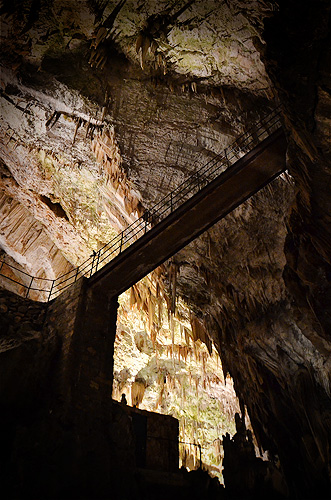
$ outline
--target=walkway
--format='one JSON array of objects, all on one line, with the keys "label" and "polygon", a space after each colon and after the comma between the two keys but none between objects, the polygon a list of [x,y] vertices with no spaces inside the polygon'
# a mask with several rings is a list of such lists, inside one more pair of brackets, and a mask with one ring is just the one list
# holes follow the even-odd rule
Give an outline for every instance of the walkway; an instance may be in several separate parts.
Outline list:
[{"label": "walkway", "polygon": [[[286,152],[286,142],[280,119],[280,112],[276,109],[248,131],[239,137],[236,141],[176,188],[151,209],[77,268],[54,280],[47,280],[30,276],[17,269],[18,273],[25,274],[26,297],[33,291],[41,291],[46,300],[51,300],[82,276],[90,278],[90,284],[97,287],[102,286],[106,294],[117,296],[142,278],[181,249],[286,170],[285,156]],[[6,276],[4,270],[8,265],[0,262],[0,274],[15,282],[15,280]]]}]

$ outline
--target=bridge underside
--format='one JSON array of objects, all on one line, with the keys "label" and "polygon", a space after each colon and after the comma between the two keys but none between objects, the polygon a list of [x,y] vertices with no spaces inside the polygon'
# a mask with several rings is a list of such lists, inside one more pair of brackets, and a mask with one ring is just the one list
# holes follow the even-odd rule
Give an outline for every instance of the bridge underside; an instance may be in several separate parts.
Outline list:
[{"label": "bridge underside", "polygon": [[198,193],[183,204],[177,209],[90,278],[89,285],[93,288],[101,288],[108,297],[117,296],[141,279],[188,244],[205,231],[286,170],[286,140],[282,129],[278,129]]}]

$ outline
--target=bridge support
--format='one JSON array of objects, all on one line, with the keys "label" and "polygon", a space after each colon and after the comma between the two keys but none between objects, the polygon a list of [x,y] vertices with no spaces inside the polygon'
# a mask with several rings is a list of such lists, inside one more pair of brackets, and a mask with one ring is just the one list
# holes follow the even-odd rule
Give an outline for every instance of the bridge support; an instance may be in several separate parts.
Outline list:
[{"label": "bridge support", "polygon": [[69,372],[71,379],[71,400],[73,404],[81,409],[94,408],[99,405],[108,405],[111,398],[113,379],[113,363],[114,345],[116,333],[117,312],[118,304],[117,297],[108,297],[101,293],[88,287],[85,281],[83,286],[78,308],[69,363]]},{"label": "bridge support", "polygon": [[60,397],[66,406],[82,411],[94,410],[96,406],[108,405],[111,398],[113,378],[113,358],[118,304],[117,297],[108,296],[99,289],[89,288],[87,279],[81,279],[72,287],[50,304],[46,328],[61,338],[62,342],[58,376]]},{"label": "bridge support", "polygon": [[113,356],[118,303],[116,298],[90,288],[87,279],[81,279],[49,304],[42,334],[47,339],[54,339],[52,352],[48,353],[47,374],[44,370],[46,363],[36,355],[35,370],[39,370],[41,380],[47,379],[45,392],[26,412],[11,410],[12,418],[7,420],[11,427],[7,433],[15,437],[8,444],[8,455],[13,456],[13,463],[9,463],[8,468],[14,475],[15,493],[10,492],[11,484],[4,484],[9,493],[5,498],[58,498],[70,500],[74,498],[86,499],[99,498],[133,498],[136,490],[134,444],[130,417],[120,405],[112,404]]}]

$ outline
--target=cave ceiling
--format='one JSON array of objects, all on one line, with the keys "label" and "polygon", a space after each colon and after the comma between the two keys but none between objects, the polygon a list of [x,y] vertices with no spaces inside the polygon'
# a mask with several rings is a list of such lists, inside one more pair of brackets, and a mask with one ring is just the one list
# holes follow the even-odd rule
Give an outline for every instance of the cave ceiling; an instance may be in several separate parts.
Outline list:
[{"label": "cave ceiling", "polygon": [[[13,2],[4,2],[1,11],[2,71],[1,169],[2,199],[2,246],[8,256],[30,273],[51,278],[78,264],[141,213],[142,207],[149,206],[232,141],[246,127],[272,107],[273,89],[255,45],[262,43],[263,18],[273,13],[272,3],[256,2],[248,9],[244,2],[110,2],[38,2]],[[38,248],[52,248],[57,255],[56,265],[47,257],[48,251],[39,252],[40,258],[27,258],[26,246]],[[6,214],[14,211],[21,223],[14,233]],[[39,235],[32,244],[28,243],[31,224],[40,224]]]},{"label": "cave ceiling", "polygon": [[[303,404],[293,404],[305,383],[330,397],[330,279],[331,273],[330,136],[329,5],[328,1],[309,2],[303,7],[300,2],[189,0],[175,1],[122,1],[4,0],[1,7],[1,60],[0,245],[3,258],[30,273],[50,279],[77,265],[188,176],[234,140],[243,131],[280,103],[288,142],[287,161],[290,175],[278,178],[173,258],[177,274],[177,291],[194,311],[222,355],[223,368],[234,376],[236,390],[249,407],[254,430],[265,448],[276,449],[274,434],[280,447],[292,440],[277,421],[290,406],[291,430],[299,437],[313,430],[313,440],[306,443],[310,463],[327,455],[323,442],[328,429],[315,414],[307,417],[307,423],[298,425]],[[291,468],[296,446],[283,459]],[[165,283],[168,271],[164,268]]]}]

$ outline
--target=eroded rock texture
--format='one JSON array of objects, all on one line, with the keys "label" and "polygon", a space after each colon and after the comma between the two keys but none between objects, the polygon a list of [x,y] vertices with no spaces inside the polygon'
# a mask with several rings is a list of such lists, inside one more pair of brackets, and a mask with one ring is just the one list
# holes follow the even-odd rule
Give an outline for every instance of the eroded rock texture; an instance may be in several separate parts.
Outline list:
[{"label": "eroded rock texture", "polygon": [[330,486],[330,442],[331,426],[330,373],[331,212],[330,199],[330,60],[329,1],[321,0],[302,3],[297,0],[272,2],[182,1],[73,2],[4,1],[1,8],[1,176],[1,225],[0,244],[6,260],[25,272],[49,279],[80,263],[138,215],[224,147],[266,112],[280,102],[288,144],[287,159],[290,177],[278,178],[269,188],[265,188],[173,258],[177,273],[177,291],[187,302],[200,322],[199,330],[212,339],[221,357],[224,371],[231,374],[242,406],[247,408],[259,445],[278,463],[290,498],[327,498]]}]

